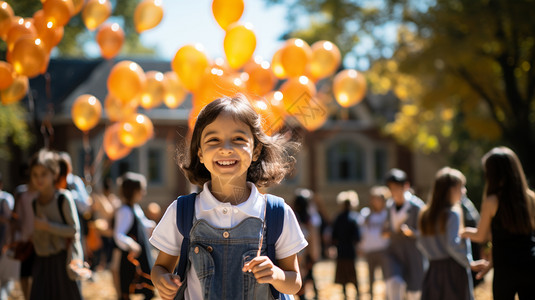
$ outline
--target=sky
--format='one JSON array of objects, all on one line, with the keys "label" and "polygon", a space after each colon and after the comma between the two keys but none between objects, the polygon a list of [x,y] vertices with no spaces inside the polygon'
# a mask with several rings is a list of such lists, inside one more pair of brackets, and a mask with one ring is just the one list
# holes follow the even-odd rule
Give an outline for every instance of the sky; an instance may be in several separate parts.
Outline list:
[{"label": "sky", "polygon": [[[213,59],[224,56],[223,42],[225,33],[214,19],[211,8],[212,0],[163,0],[164,16],[159,26],[141,33],[142,42],[148,46],[155,46],[161,59],[171,60],[179,48],[188,44],[199,43],[203,45],[208,56]],[[256,0],[245,0],[244,12],[239,22],[248,22],[252,24],[257,40],[257,45],[254,55],[270,60],[277,49],[281,47],[283,42],[278,39],[287,30],[286,13],[287,7],[280,5],[267,6],[266,1]]]}]

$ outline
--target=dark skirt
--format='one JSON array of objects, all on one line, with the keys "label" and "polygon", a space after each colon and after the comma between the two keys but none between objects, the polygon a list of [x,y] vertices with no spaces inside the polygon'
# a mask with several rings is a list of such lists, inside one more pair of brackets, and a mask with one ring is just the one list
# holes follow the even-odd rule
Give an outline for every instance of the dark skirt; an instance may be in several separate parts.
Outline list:
[{"label": "dark skirt", "polygon": [[449,300],[453,299],[464,300],[473,300],[473,293],[471,279],[468,275],[468,270],[451,258],[445,258],[447,259],[435,260],[430,261],[428,270],[425,275],[422,291],[422,300]]},{"label": "dark skirt", "polygon": [[80,289],[78,283],[70,279],[67,274],[66,267],[66,251],[62,251],[57,254],[49,256],[35,256],[33,268],[33,280],[30,299],[34,300],[75,300],[82,299]]},{"label": "dark skirt", "polygon": [[340,284],[354,283],[356,287],[358,283],[357,280],[355,264],[355,259],[350,259],[340,258],[336,260],[335,283]]}]

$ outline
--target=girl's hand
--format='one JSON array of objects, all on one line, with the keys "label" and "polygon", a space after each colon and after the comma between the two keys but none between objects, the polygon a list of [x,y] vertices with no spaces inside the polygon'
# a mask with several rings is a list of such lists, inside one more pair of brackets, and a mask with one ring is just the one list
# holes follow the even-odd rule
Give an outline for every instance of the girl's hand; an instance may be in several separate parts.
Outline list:
[{"label": "girl's hand", "polygon": [[49,225],[48,221],[44,218],[35,217],[34,220],[34,227],[36,230],[47,231],[48,231],[49,227]]},{"label": "girl's hand", "polygon": [[168,273],[162,275],[158,281],[153,281],[154,285],[158,290],[160,297],[164,300],[173,300],[179,288],[182,284],[182,282],[179,275]]},{"label": "girl's hand", "polygon": [[413,232],[408,225],[404,224],[403,223],[400,227],[400,231],[406,236],[408,237],[412,237],[414,234]]},{"label": "girl's hand", "polygon": [[243,272],[252,272],[254,275],[258,283],[272,283],[276,280],[284,280],[284,271],[278,267],[266,256],[258,256],[253,259],[244,265],[242,269]]},{"label": "girl's hand", "polygon": [[481,259],[471,263],[471,269],[475,272],[477,272],[476,277],[476,279],[480,279],[484,277],[490,270],[493,266],[492,263],[486,260],[482,259]]},{"label": "girl's hand", "polygon": [[129,254],[130,254],[135,258],[139,257],[139,254],[140,256],[142,250],[141,246],[137,243],[136,244],[135,242],[131,244],[130,247],[131,248]]}]

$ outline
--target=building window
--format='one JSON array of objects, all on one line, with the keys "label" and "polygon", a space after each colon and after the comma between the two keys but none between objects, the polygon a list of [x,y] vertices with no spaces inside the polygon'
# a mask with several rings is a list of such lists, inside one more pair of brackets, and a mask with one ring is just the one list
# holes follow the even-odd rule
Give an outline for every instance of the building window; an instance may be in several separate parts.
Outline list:
[{"label": "building window", "polygon": [[327,171],[328,181],[333,182],[361,181],[365,181],[365,155],[364,150],[360,145],[353,141],[342,140],[331,145],[327,150]]},{"label": "building window", "polygon": [[387,163],[387,154],[386,150],[382,148],[379,148],[374,150],[374,164],[375,178],[376,182],[381,183],[383,183],[384,179],[383,177],[386,173],[388,164]]},{"label": "building window", "polygon": [[162,149],[154,148],[149,148],[147,154],[147,158],[148,163],[147,168],[147,173],[148,177],[147,180],[149,184],[159,184],[163,183],[163,175],[162,173],[165,168],[162,157],[164,157]]},{"label": "building window", "polygon": [[122,175],[127,172],[135,172],[139,173],[139,165],[138,161],[139,153],[138,149],[133,149],[131,153],[127,156],[119,160],[113,162],[110,168],[110,172],[109,173],[110,177],[114,180]]}]

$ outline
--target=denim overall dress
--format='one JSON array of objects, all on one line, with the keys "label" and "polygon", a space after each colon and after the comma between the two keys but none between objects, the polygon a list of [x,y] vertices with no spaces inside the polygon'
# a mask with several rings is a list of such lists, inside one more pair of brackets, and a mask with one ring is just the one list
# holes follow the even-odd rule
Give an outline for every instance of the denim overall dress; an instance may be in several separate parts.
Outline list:
[{"label": "denim overall dress", "polygon": [[210,225],[204,220],[195,219],[190,234],[190,244],[189,253],[190,267],[194,268],[200,281],[204,299],[273,299],[269,284],[259,284],[252,272],[243,272],[242,268],[245,263],[256,257],[261,236],[263,237],[262,248],[262,255],[266,255],[266,235],[262,233],[264,228],[262,219],[250,217],[245,219],[236,226],[229,228],[217,228]]}]

